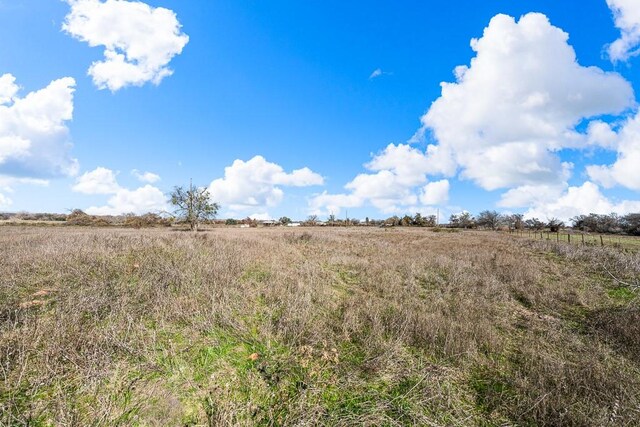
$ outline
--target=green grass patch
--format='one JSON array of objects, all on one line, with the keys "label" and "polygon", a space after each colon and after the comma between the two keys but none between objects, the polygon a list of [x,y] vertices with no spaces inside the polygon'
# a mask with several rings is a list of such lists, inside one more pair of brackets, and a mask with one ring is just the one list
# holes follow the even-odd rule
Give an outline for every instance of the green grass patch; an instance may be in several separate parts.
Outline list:
[{"label": "green grass patch", "polygon": [[616,288],[607,290],[607,295],[613,300],[618,302],[627,303],[637,298],[637,294],[630,289],[625,287],[620,287]]},{"label": "green grass patch", "polygon": [[267,281],[271,277],[271,273],[266,267],[258,265],[253,265],[246,269],[239,280],[244,283],[262,283]]},{"label": "green grass patch", "polygon": [[511,383],[508,377],[505,373],[496,371],[486,367],[482,367],[475,370],[472,374],[470,380],[470,385],[475,394],[477,407],[483,412],[490,414],[496,411],[501,407],[508,407],[517,396],[516,392]]}]

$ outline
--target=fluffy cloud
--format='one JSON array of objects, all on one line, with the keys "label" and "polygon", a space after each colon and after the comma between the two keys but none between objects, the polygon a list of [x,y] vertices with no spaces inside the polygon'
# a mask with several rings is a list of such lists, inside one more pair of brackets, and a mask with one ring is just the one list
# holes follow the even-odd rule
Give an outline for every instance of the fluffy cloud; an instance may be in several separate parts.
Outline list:
[{"label": "fluffy cloud", "polygon": [[152,212],[163,211],[167,209],[166,196],[157,188],[147,184],[146,186],[133,190],[121,188],[108,200],[107,205],[99,207],[89,207],[86,212],[91,215],[116,215],[128,213],[142,214]]},{"label": "fluffy cloud", "polygon": [[617,40],[608,46],[608,54],[612,61],[623,61],[640,53],[640,3],[636,0],[607,0],[607,3],[613,13],[615,25],[621,32],[621,37]]},{"label": "fluffy cloud", "polygon": [[134,177],[135,177],[141,182],[153,184],[161,180],[160,176],[154,173],[148,172],[141,172],[135,169],[131,172]]},{"label": "fluffy cloud", "polygon": [[324,178],[307,168],[296,170],[290,173],[286,173],[281,166],[269,162],[261,156],[256,156],[248,161],[235,160],[231,166],[226,167],[224,177],[214,180],[209,187],[212,199],[222,204],[225,208],[235,211],[243,211],[249,209],[272,207],[278,205],[284,197],[284,192],[280,187],[286,186],[295,187],[304,187],[324,184]]},{"label": "fluffy cloud", "polygon": [[567,43],[568,35],[560,29],[551,25],[545,15],[533,13],[524,16],[517,22],[510,16],[498,15],[492,19],[482,38],[472,40],[471,45],[476,54],[469,67],[461,66],[456,69],[457,83],[442,83],[442,94],[422,118],[423,127],[418,134],[432,133],[438,144],[438,162],[453,162],[461,171],[461,177],[472,180],[481,187],[488,190],[530,185],[548,185],[562,183],[566,178],[571,166],[560,161],[556,151],[563,148],[581,148],[589,145],[589,136],[576,131],[576,126],[586,118],[609,113],[618,113],[633,105],[633,91],[629,83],[616,73],[607,73],[595,67],[584,67],[577,63],[574,49]]},{"label": "fluffy cloud", "polygon": [[103,167],[98,167],[95,170],[88,172],[77,178],[76,183],[71,189],[76,192],[93,195],[111,195],[106,205],[98,207],[92,206],[85,211],[92,215],[117,215],[129,213],[141,214],[149,212],[163,211],[167,210],[167,197],[156,187],[149,185],[133,190],[121,187],[117,182],[116,177],[117,174],[111,170]]},{"label": "fluffy cloud", "polygon": [[625,123],[617,134],[613,133],[613,141],[611,145],[617,147],[618,157],[615,163],[609,166],[605,165],[592,165],[587,168],[587,173],[592,180],[601,184],[607,188],[611,187],[615,185],[620,185],[635,190],[640,190],[640,173],[638,173],[638,167],[640,164],[640,112],[635,117],[631,118]]},{"label": "fluffy cloud", "polygon": [[12,200],[6,196],[1,193],[0,194],[0,209],[6,208],[12,205]]},{"label": "fluffy cloud", "polygon": [[73,191],[85,194],[95,195],[100,194],[112,194],[117,192],[120,188],[116,180],[116,174],[112,170],[101,167],[99,167],[94,170],[84,174],[77,179],[76,184],[72,187]]},{"label": "fluffy cloud", "polygon": [[427,184],[427,174],[438,173],[440,168],[429,157],[430,153],[425,153],[407,144],[391,144],[364,166],[372,173],[363,173],[358,175],[350,182],[344,186],[350,193],[340,194],[329,194],[325,192],[313,197],[309,202],[310,211],[315,214],[337,213],[343,208],[359,207],[366,204],[370,204],[385,213],[395,213],[408,209],[415,210],[419,201],[425,205],[437,205],[448,200],[449,181],[444,180]]},{"label": "fluffy cloud", "polygon": [[0,105],[3,105],[12,102],[18,91],[19,87],[15,83],[15,77],[9,73],[4,75],[0,76]]},{"label": "fluffy cloud", "polygon": [[575,216],[589,213],[606,214],[613,212],[620,214],[640,211],[640,201],[627,201],[613,202],[603,195],[597,185],[591,182],[585,182],[582,186],[576,187],[570,187],[554,201],[548,201],[535,205],[526,212],[525,217],[535,217],[543,219],[554,217],[566,221]]},{"label": "fluffy cloud", "polygon": [[398,182],[406,186],[414,186],[423,183],[426,179],[425,174],[430,173],[437,173],[427,155],[419,150],[407,144],[389,144],[382,152],[374,156],[372,160],[365,167],[372,171],[388,171],[392,172]]},{"label": "fluffy cloud", "polygon": [[563,183],[558,185],[527,185],[514,188],[502,194],[501,199],[498,203],[498,206],[506,208],[520,208],[532,206],[538,206],[548,202],[551,202],[559,198],[568,186]]},{"label": "fluffy cloud", "polygon": [[[430,176],[456,177],[471,180],[485,190],[507,189],[499,205],[506,207],[527,206],[549,200],[547,196],[552,193],[558,196],[565,191],[574,165],[561,160],[557,152],[566,148],[580,150],[596,146],[608,149],[623,145],[609,125],[596,119],[600,115],[621,113],[635,104],[632,86],[622,76],[593,67],[584,67],[577,62],[575,51],[568,43],[568,34],[551,24],[545,15],[530,12],[518,21],[506,15],[497,15],[492,19],[481,38],[472,40],[471,45],[476,54],[469,65],[455,68],[456,83],[442,83],[442,93],[421,119],[422,126],[410,142],[420,142],[428,137],[433,140],[424,152],[406,144],[390,145],[365,166],[371,173],[361,173],[344,187],[350,192],[342,194],[320,194],[310,200],[311,211],[317,213],[326,208],[361,206],[368,203],[385,212],[396,212],[411,207],[418,201],[425,206],[444,203],[448,200],[449,179],[428,183]],[[576,128],[591,119],[583,133]]]},{"label": "fluffy cloud", "polygon": [[29,93],[23,97],[18,96],[20,87],[15,83],[15,77],[8,73],[0,77],[0,176],[20,178],[30,177],[43,179],[64,176],[71,176],[77,173],[78,161],[70,156],[71,143],[66,122],[73,118],[73,97],[75,80],[68,77],[53,81],[43,89]]},{"label": "fluffy cloud", "polygon": [[181,31],[181,26],[174,12],[162,7],[154,8],[143,2],[120,0],[67,0],[71,8],[62,27],[64,31],[81,41],[88,43],[90,47],[104,46],[104,60],[93,62],[88,72],[92,77],[95,85],[102,89],[108,88],[113,92],[130,85],[140,86],[148,82],[158,84],[166,77],[172,75],[172,70],[167,66],[173,57],[181,53],[190,38]]},{"label": "fluffy cloud", "polygon": [[436,182],[432,182],[423,187],[422,192],[420,196],[420,200],[423,205],[429,206],[440,205],[448,202],[450,185],[448,180],[444,179]]},{"label": "fluffy cloud", "polygon": [[365,200],[358,196],[351,194],[330,194],[325,191],[323,193],[316,195],[309,200],[309,212],[316,215],[335,214],[337,215],[343,208],[351,208],[360,207],[364,204]]}]

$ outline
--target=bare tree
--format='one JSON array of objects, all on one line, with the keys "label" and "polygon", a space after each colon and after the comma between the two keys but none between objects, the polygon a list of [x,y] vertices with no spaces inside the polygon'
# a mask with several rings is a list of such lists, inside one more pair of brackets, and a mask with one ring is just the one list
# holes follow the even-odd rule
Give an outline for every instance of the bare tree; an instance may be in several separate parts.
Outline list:
[{"label": "bare tree", "polygon": [[503,223],[508,226],[509,230],[522,230],[525,226],[525,222],[523,218],[523,214],[513,214],[511,215],[507,215],[503,216]]},{"label": "bare tree", "polygon": [[555,218],[548,219],[547,226],[551,232],[557,233],[561,229],[565,227],[565,223],[559,219],[554,217]]},{"label": "bare tree", "polygon": [[478,226],[488,228],[495,230],[499,225],[501,220],[501,216],[498,212],[486,210],[479,213],[476,222]]},{"label": "bare tree", "polygon": [[449,221],[451,227],[458,228],[474,228],[476,225],[476,219],[468,212],[464,211],[458,214],[451,214]]},{"label": "bare tree", "polygon": [[537,218],[530,218],[525,221],[525,224],[526,228],[537,231],[544,229],[545,225],[543,221],[542,221]]},{"label": "bare tree", "polygon": [[622,221],[622,227],[625,233],[638,236],[640,235],[640,213],[633,213],[625,216]]},{"label": "bare tree", "polygon": [[197,232],[201,222],[205,220],[215,218],[220,207],[219,204],[211,201],[208,189],[204,187],[201,188],[195,187],[190,183],[189,188],[179,187],[175,187],[170,196],[170,202],[175,208],[174,212],[178,218],[189,224],[191,231]]},{"label": "bare tree", "polygon": [[307,226],[308,225],[313,226],[317,225],[318,220],[318,216],[316,215],[309,215],[306,221]]}]

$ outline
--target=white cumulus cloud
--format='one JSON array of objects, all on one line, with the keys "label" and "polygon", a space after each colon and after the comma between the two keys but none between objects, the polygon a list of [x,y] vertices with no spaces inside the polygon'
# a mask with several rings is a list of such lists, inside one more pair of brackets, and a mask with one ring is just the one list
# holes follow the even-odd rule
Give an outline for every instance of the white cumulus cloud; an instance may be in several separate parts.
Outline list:
[{"label": "white cumulus cloud", "polygon": [[12,200],[8,197],[7,196],[0,193],[0,209],[3,209],[7,208],[13,204]]},{"label": "white cumulus cloud", "polygon": [[640,165],[640,112],[636,116],[629,119],[625,122],[617,134],[614,133],[614,141],[611,145],[616,147],[618,155],[615,163],[611,165],[591,165],[587,167],[587,173],[592,180],[608,188],[618,185],[626,187],[633,190],[640,190],[640,174],[637,169]]},{"label": "white cumulus cloud", "polygon": [[212,199],[217,202],[221,203],[224,208],[234,211],[243,211],[248,209],[265,208],[276,206],[281,202],[284,196],[284,192],[281,187],[303,187],[321,185],[325,182],[323,177],[307,168],[295,170],[287,174],[280,165],[269,162],[262,156],[256,156],[247,161],[235,160],[232,165],[225,168],[224,177],[215,180],[210,184],[209,189]]},{"label": "white cumulus cloud", "polygon": [[470,179],[486,190],[564,182],[572,165],[562,163],[554,151],[567,147],[578,148],[588,145],[588,136],[576,132],[576,126],[584,119],[608,113],[617,113],[633,105],[633,91],[630,84],[616,73],[607,73],[595,67],[582,67],[576,60],[575,52],[568,42],[568,35],[560,29],[551,25],[543,14],[532,13],[524,16],[517,22],[510,16],[498,15],[493,18],[481,38],[472,40],[471,45],[476,54],[469,65],[456,68],[457,83],[442,83],[442,94],[422,118],[423,127],[419,133],[431,131],[442,151],[451,154],[460,170],[462,178]]},{"label": "white cumulus cloud", "polygon": [[459,168],[461,177],[472,180],[482,188],[489,190],[530,185],[557,184],[565,181],[572,165],[562,163],[555,151],[564,148],[583,148],[589,145],[589,136],[576,131],[576,126],[586,119],[600,115],[618,113],[633,105],[634,97],[631,85],[617,73],[607,73],[596,67],[583,67],[577,62],[575,52],[568,42],[568,34],[550,24],[546,16],[535,13],[524,15],[519,21],[505,15],[498,15],[493,18],[481,38],[472,40],[471,46],[476,53],[469,66],[461,66],[456,69],[457,82],[453,83],[442,83],[442,94],[422,118],[423,127],[417,135],[423,135],[430,131],[437,142],[439,155]]},{"label": "white cumulus cloud", "polygon": [[19,178],[36,178],[43,179],[64,176],[71,176],[77,173],[78,161],[70,156],[71,142],[67,122],[71,120],[73,115],[73,97],[75,82],[73,78],[67,77],[53,81],[45,88],[29,93],[23,97],[18,96],[20,89],[15,82],[16,78],[9,73],[0,77],[0,176]]},{"label": "white cumulus cloud", "polygon": [[520,208],[534,206],[538,206],[548,202],[552,202],[560,197],[567,188],[569,186],[563,183],[555,185],[527,185],[514,188],[502,194],[500,201],[498,202],[498,206],[506,208]]},{"label": "white cumulus cloud", "polygon": [[16,79],[13,75],[9,74],[5,74],[0,77],[0,105],[6,104],[12,102],[14,98],[19,90],[19,86],[15,84]]},{"label": "white cumulus cloud", "polygon": [[141,172],[135,169],[130,173],[135,177],[139,180],[139,181],[152,184],[157,182],[161,180],[160,176],[154,173],[150,172]]},{"label": "white cumulus cloud", "polygon": [[383,151],[373,156],[372,160],[364,166],[371,173],[361,173],[344,186],[348,193],[336,194],[322,193],[311,198],[309,202],[310,212],[316,214],[338,213],[343,208],[361,207],[367,203],[385,213],[392,213],[403,212],[409,209],[415,210],[419,202],[425,205],[438,205],[447,201],[448,197],[449,184],[448,180],[428,183],[427,175],[440,173],[441,167],[432,161],[430,157],[431,153],[425,153],[407,144],[389,144]]},{"label": "white cumulus cloud", "polygon": [[119,185],[116,178],[117,173],[107,168],[99,167],[94,170],[86,173],[77,178],[75,185],[72,187],[73,191],[85,194],[94,195],[110,195],[106,205],[102,206],[93,206],[85,210],[90,215],[117,215],[130,213],[141,214],[152,212],[165,211],[168,209],[167,202],[167,198],[160,189],[148,184],[143,187],[135,189],[128,189]]},{"label": "white cumulus cloud", "polygon": [[112,194],[117,192],[120,188],[116,179],[116,173],[109,169],[103,167],[99,167],[94,170],[86,173],[77,178],[76,183],[72,188],[75,192],[92,195],[103,194]]},{"label": "white cumulus cloud", "polygon": [[637,0],[606,0],[613,14],[615,26],[621,31],[621,37],[608,46],[608,54],[612,61],[623,61],[633,56],[640,54],[640,2]]},{"label": "white cumulus cloud", "polygon": [[88,43],[90,47],[104,46],[104,60],[93,62],[88,72],[97,87],[101,89],[109,88],[113,92],[130,85],[139,86],[149,82],[157,85],[166,77],[174,73],[168,66],[173,57],[180,54],[189,40],[188,36],[181,31],[181,25],[173,11],[162,7],[155,8],[139,1],[115,0],[67,0],[71,8],[62,27],[64,31],[79,40]]},{"label": "white cumulus cloud", "polygon": [[[383,212],[400,212],[418,203],[425,205],[447,203],[449,179],[431,182],[430,176],[471,180],[484,190],[507,189],[499,204],[504,207],[522,207],[549,201],[548,194],[562,195],[575,165],[561,160],[558,152],[563,149],[584,150],[600,147],[610,149],[625,145],[607,123],[599,120],[599,116],[623,113],[635,105],[633,88],[620,74],[578,64],[574,50],[568,42],[568,34],[551,24],[545,15],[531,12],[517,20],[509,16],[499,14],[492,19],[481,37],[470,42],[475,55],[470,64],[455,67],[455,83],[441,83],[442,93],[421,119],[422,126],[409,142],[414,143],[428,139],[430,143],[423,152],[408,144],[390,145],[365,166],[370,172],[359,174],[344,187],[350,191],[340,194],[321,193],[310,200],[310,211],[318,213],[328,207],[372,205]],[[585,131],[579,130],[586,123]]]},{"label": "white cumulus cloud", "polygon": [[558,218],[566,222],[571,218],[580,215],[586,215],[591,213],[602,214],[608,214],[614,212],[620,214],[625,214],[633,212],[640,212],[640,201],[631,201],[625,200],[617,202],[612,201],[606,197],[594,183],[587,181],[583,185],[576,187],[570,187],[556,199],[552,201],[547,201],[533,206],[526,212],[525,217],[529,218],[536,217],[541,219],[552,218]]},{"label": "white cumulus cloud", "polygon": [[422,192],[420,195],[420,200],[423,205],[430,206],[440,205],[448,202],[450,185],[447,179],[429,183],[423,187]]},{"label": "white cumulus cloud", "polygon": [[332,214],[336,215],[340,213],[341,209],[360,207],[364,204],[365,199],[352,194],[331,194],[325,191],[323,193],[315,195],[309,201],[309,213],[316,215],[325,215]]},{"label": "white cumulus cloud", "polygon": [[91,215],[116,215],[129,213],[142,214],[150,212],[165,211],[167,208],[167,197],[157,188],[147,184],[146,186],[133,190],[121,188],[108,200],[107,205],[99,207],[90,207],[85,211]]}]

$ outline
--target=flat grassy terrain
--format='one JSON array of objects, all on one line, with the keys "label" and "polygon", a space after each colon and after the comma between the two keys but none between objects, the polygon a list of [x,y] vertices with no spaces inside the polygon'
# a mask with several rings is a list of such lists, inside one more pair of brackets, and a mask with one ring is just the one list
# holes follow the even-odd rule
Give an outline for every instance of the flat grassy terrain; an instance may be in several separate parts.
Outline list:
[{"label": "flat grassy terrain", "polygon": [[458,426],[556,425],[571,426],[640,426],[640,307],[637,296],[640,271],[639,254],[605,247],[560,244],[488,232],[435,233],[427,229],[215,229],[197,234],[161,229],[142,230],[0,226],[0,426],[193,426],[197,425]]}]

